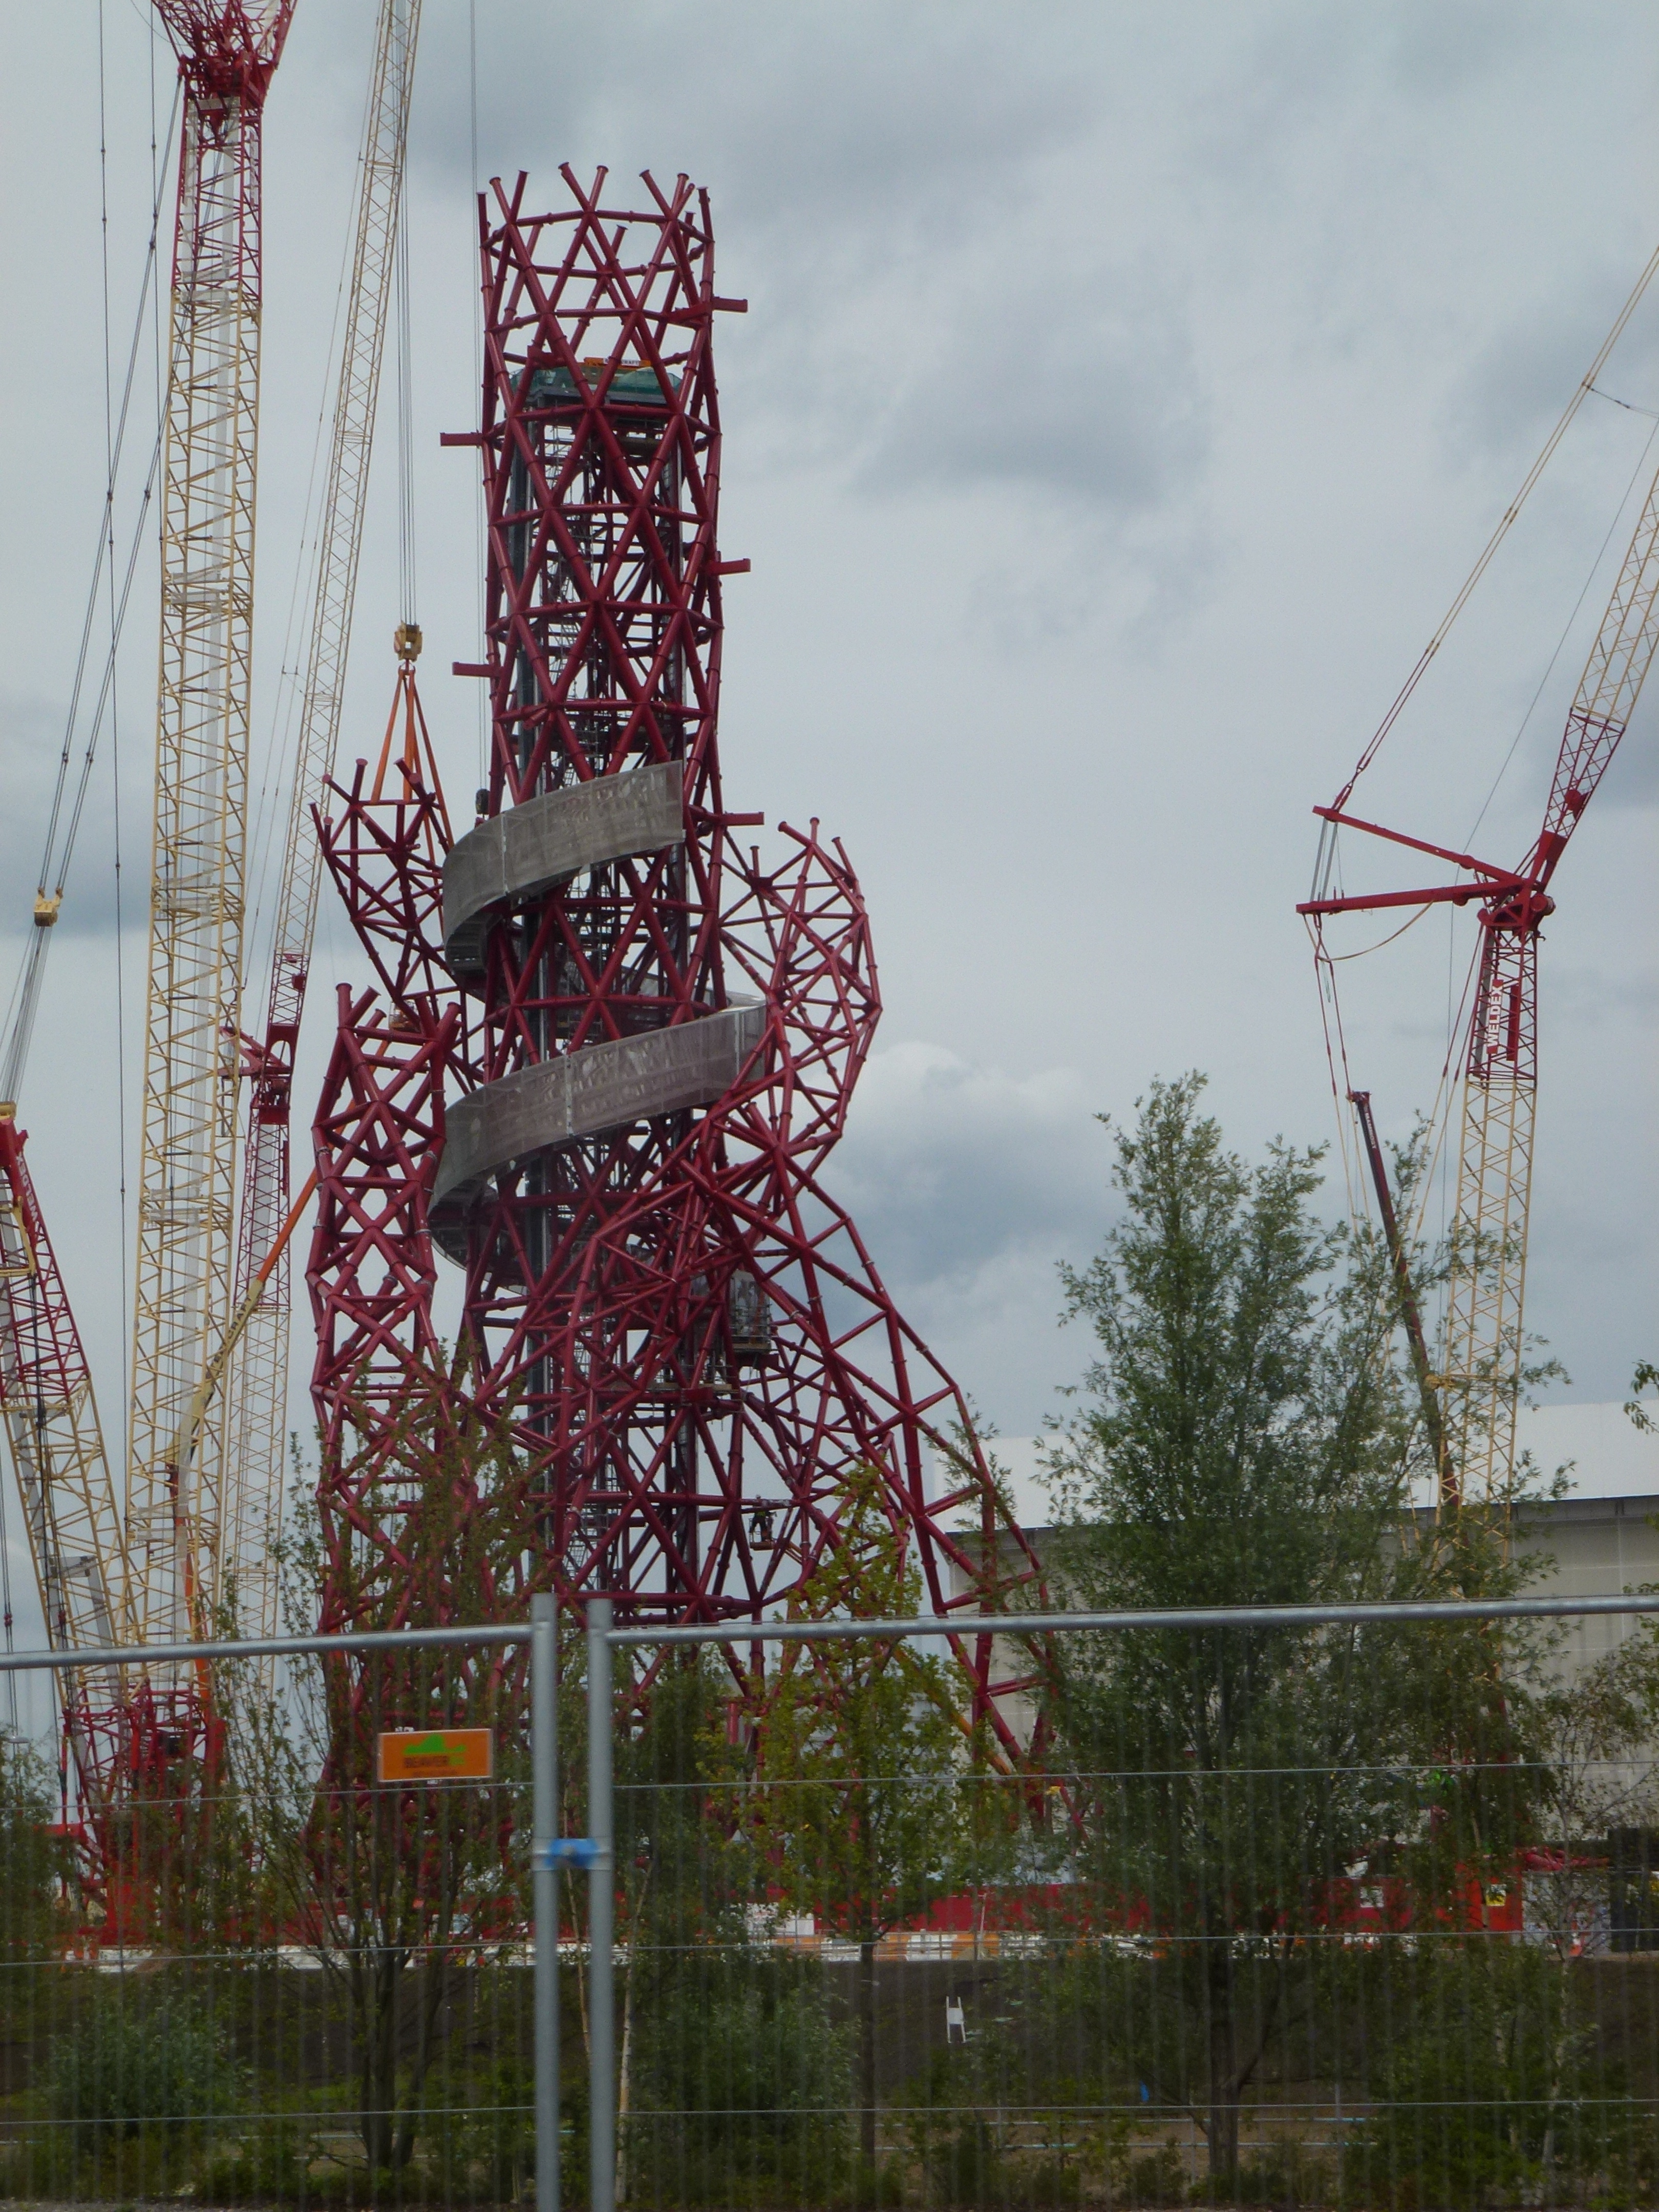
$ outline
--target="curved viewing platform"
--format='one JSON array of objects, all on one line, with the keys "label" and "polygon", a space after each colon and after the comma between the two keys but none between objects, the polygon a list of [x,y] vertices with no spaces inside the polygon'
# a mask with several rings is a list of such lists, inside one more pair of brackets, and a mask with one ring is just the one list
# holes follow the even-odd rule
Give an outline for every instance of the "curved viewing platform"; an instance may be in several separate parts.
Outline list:
[{"label": "curved viewing platform", "polygon": [[515,1160],[662,1115],[712,1103],[734,1085],[764,1032],[765,1008],[757,1002],[727,1008],[694,1021],[605,1042],[526,1067],[459,1100],[448,1112],[447,1139],[434,1187],[432,1206],[471,1200],[489,1176]]},{"label": "curved viewing platform", "polygon": [[481,823],[453,844],[444,862],[443,923],[445,961],[457,977],[483,969],[489,908],[505,901],[528,901],[606,861],[663,850],[684,836],[683,763],[668,761],[593,780],[527,800]]}]

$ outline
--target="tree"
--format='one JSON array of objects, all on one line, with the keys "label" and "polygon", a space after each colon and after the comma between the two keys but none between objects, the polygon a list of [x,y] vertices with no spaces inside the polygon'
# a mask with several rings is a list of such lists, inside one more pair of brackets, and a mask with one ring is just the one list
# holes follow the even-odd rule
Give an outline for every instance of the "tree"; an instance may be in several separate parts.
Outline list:
[{"label": "tree", "polygon": [[[845,2171],[851,2088],[847,2033],[834,2021],[820,1962],[778,1952],[750,1916],[761,1872],[735,1812],[750,1765],[739,1732],[727,1724],[735,1703],[732,1674],[720,1654],[679,1650],[640,1665],[628,1654],[617,1699],[614,1808],[619,1942],[627,1960],[621,1978],[617,2201],[725,2203],[802,2199]],[[574,1774],[586,1744],[585,1717],[577,1717],[567,1739],[566,1772]]]},{"label": "tree", "polygon": [[[359,2129],[371,2171],[407,2167],[420,2130],[426,2081],[443,2044],[444,2019],[464,1960],[486,1959],[524,1920],[507,1792],[522,1766],[522,1686],[495,1648],[454,1647],[329,1655],[295,1668],[290,1695],[246,1717],[240,1730],[270,1917],[307,1945],[345,2002],[359,2079]],[[430,1398],[413,1397],[400,1413],[392,1446],[364,1419],[380,1473],[384,1511],[396,1515],[396,1565],[378,1540],[337,1544],[328,1567],[331,1599],[355,1630],[482,1620],[519,1559],[515,1469],[505,1423],[482,1423],[441,1376]],[[488,1726],[496,1732],[494,1784],[380,1785],[376,1747],[381,1730]],[[287,1565],[295,1629],[303,1632],[323,1571],[315,1513],[301,1516]]]},{"label": "tree", "polygon": [[[984,1875],[999,1846],[998,1820],[986,1818],[974,1777],[984,1769],[978,1742],[963,1732],[946,1666],[907,1644],[851,1640],[785,1646],[756,1711],[756,1783],[736,1796],[734,1808],[783,1909],[812,1915],[824,1931],[856,1945],[856,2057],[860,2154],[873,2161],[877,2148],[876,1947],[892,1929]],[[899,1618],[919,1610],[920,1582],[886,1514],[880,1481],[866,1471],[848,1486],[842,1543],[792,1601],[791,1617],[856,1614]]]},{"label": "tree", "polygon": [[1638,1431],[1644,1433],[1654,1433],[1656,1424],[1652,1406],[1643,1401],[1642,1392],[1659,1388],[1659,1365],[1644,1359],[1638,1362],[1632,1378],[1632,1399],[1625,1405],[1626,1413]]},{"label": "tree", "polygon": [[0,1892],[5,1901],[0,1918],[0,1960],[20,1965],[47,1955],[71,1923],[64,1902],[65,1885],[72,1869],[67,1844],[54,1827],[56,1811],[49,1778],[37,1750],[7,1730],[0,1730]]},{"label": "tree", "polygon": [[[1067,1317],[1086,1322],[1097,1341],[1082,1408],[1050,1448],[1064,1521],[1054,1565],[1070,1602],[1097,1607],[1264,1606],[1417,1595],[1447,1586],[1446,1549],[1401,1540],[1416,1421],[1413,1395],[1388,1352],[1398,1312],[1387,1255],[1316,1218],[1320,1152],[1275,1145],[1255,1168],[1226,1150],[1216,1122],[1200,1113],[1201,1077],[1155,1085],[1115,1143],[1123,1218],[1088,1268],[1063,1270]],[[1468,1790],[1481,1788],[1514,1734],[1510,1706],[1480,1639],[1454,1632],[1429,1647],[1396,1631],[1275,1628],[1138,1634],[1060,1648],[1055,1718],[1063,1752],[1078,1769],[1072,1836],[1057,1838],[1155,1955],[1121,1970],[1114,2027],[1121,2064],[1198,2121],[1218,2185],[1237,2173],[1242,2101],[1270,2051],[1316,2002],[1334,1947],[1309,1939],[1329,1927],[1349,1871],[1389,1838],[1468,1827],[1426,1808],[1409,1770],[1455,1742],[1469,1749]],[[1480,1547],[1472,1518],[1459,1571],[1513,1572]],[[1490,1817],[1486,1847],[1502,1848]]]},{"label": "tree", "polygon": [[[742,1895],[729,1834],[708,1818],[713,1791],[732,1777],[739,1754],[725,1739],[719,1658],[684,1650],[665,1655],[645,1685],[625,1680],[617,1696],[613,1819],[621,1940],[625,1948],[619,2059],[617,2200],[626,2203],[635,2152],[648,2173],[662,2166],[662,2124],[637,2121],[638,2112],[665,2105],[664,2069],[672,2060],[662,2031],[672,2018],[683,2032],[700,2013],[718,2016],[726,1968],[743,1945]],[[586,1717],[576,1743],[586,1753]]]}]

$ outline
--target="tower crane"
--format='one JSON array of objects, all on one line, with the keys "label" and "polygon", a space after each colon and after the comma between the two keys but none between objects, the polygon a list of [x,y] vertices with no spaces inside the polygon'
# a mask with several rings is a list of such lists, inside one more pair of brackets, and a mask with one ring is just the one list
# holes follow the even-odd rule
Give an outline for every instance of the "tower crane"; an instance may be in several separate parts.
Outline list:
[{"label": "tower crane", "polygon": [[[18,1486],[48,1639],[54,1650],[94,1650],[128,1642],[131,1637],[125,1553],[115,1485],[98,1416],[92,1377],[25,1158],[25,1138],[11,1103],[0,1103],[0,1407]],[[82,1809],[96,1820],[108,1813],[116,1796],[116,1767],[133,1734],[120,1717],[126,1700],[118,1677],[71,1669],[60,1678],[65,1741]]]},{"label": "tower crane", "polygon": [[178,58],[185,98],[171,306],[161,520],[161,659],[126,1520],[133,1626],[142,1641],[179,1639],[199,1630],[217,1599],[222,1533],[222,1454],[204,1456],[204,1479],[186,1490],[173,1463],[172,1444],[232,1312],[236,1053],[242,974],[261,295],[261,143],[264,103],[291,22],[295,0],[155,0]]},{"label": "tower crane", "polygon": [[[88,1648],[198,1632],[241,1587],[243,1618],[265,1624],[271,1596],[261,1535],[276,1492],[285,1371],[287,1244],[316,1181],[289,1205],[286,1110],[318,891],[312,815],[335,749],[398,214],[419,0],[381,0],[361,172],[352,279],[322,522],[314,607],[264,1037],[248,1049],[254,1079],[234,1269],[230,1266],[236,1027],[241,976],[260,281],[260,138],[264,100],[291,21],[293,1],[155,0],[179,58],[184,108],[162,473],[162,635],[132,1429],[125,1511],[97,1417],[89,1372],[27,1168],[13,1108],[0,1105],[0,1411],[17,1474],[52,1644]],[[66,1741],[94,1829],[179,1756],[204,1757],[215,1729],[204,1679],[108,1680],[66,1677]]]},{"label": "tower crane", "polygon": [[1449,1284],[1438,1370],[1425,1379],[1439,1396],[1443,1417],[1435,1440],[1442,1503],[1503,1499],[1510,1486],[1523,1352],[1523,1305],[1538,1070],[1538,951],[1543,924],[1556,907],[1550,886],[1567,845],[1626,730],[1659,644],[1659,474],[1650,484],[1567,717],[1540,830],[1519,865],[1510,869],[1376,824],[1347,811],[1352,778],[1332,805],[1314,810],[1329,829],[1352,828],[1465,871],[1467,879],[1425,888],[1353,896],[1318,895],[1297,907],[1317,931],[1332,914],[1476,903],[1480,932],[1471,1015],[1464,1042],[1456,1197],[1449,1241]]},{"label": "tower crane", "polygon": [[354,250],[328,468],[319,526],[314,594],[287,831],[283,847],[264,1030],[244,1046],[251,1080],[235,1262],[235,1311],[246,1316],[229,1369],[228,1419],[204,1430],[203,1446],[225,1455],[214,1487],[224,1500],[222,1587],[234,1590],[238,1611],[247,1633],[273,1631],[275,1589],[266,1534],[281,1498],[290,1308],[289,1251],[281,1227],[289,1212],[289,1125],[295,1056],[311,960],[320,877],[313,811],[322,799],[336,754],[401,203],[410,103],[422,0],[380,0],[361,164]]}]

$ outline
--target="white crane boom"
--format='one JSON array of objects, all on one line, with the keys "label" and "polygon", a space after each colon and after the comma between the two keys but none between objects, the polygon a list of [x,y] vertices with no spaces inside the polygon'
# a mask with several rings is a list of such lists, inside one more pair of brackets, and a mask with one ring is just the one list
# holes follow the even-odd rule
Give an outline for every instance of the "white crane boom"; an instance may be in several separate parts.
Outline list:
[{"label": "white crane boom", "polygon": [[172,1443],[231,1313],[236,1082],[242,969],[261,304],[261,131],[264,101],[292,17],[293,0],[155,0],[179,57],[185,104],[171,311],[161,499],[161,654],[145,1054],[142,1107],[131,1413],[125,1518],[135,1626],[147,1642],[180,1638],[195,1630],[221,1554],[222,1499],[210,1480],[185,1495],[171,1462]]},{"label": "white crane boom", "polygon": [[[235,1309],[240,1313],[256,1274],[276,1248],[289,1207],[289,1136],[294,1061],[314,935],[321,861],[311,811],[334,767],[404,182],[409,109],[422,0],[381,0],[362,154],[354,254],[318,546],[314,595],[291,798],[276,911],[267,1018],[264,1035],[249,1047],[252,1066],[237,1250]],[[229,1369],[227,1418],[208,1421],[201,1438],[203,1462],[216,1459],[222,1471],[207,1484],[227,1499],[222,1586],[232,1591],[245,1633],[266,1635],[274,1630],[276,1593],[270,1538],[282,1498],[290,1305],[289,1254],[284,1242],[259,1297],[248,1311]]]}]

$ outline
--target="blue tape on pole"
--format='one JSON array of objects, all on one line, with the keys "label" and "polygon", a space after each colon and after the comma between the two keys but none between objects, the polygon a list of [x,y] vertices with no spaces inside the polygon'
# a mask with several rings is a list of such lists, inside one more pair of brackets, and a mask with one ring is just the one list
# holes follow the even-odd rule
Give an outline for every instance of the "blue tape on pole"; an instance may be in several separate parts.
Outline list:
[{"label": "blue tape on pole", "polygon": [[586,1838],[566,1838],[555,1840],[532,1855],[534,1867],[538,1870],[569,1867],[587,1869],[607,1867],[611,1863],[611,1852]]}]

